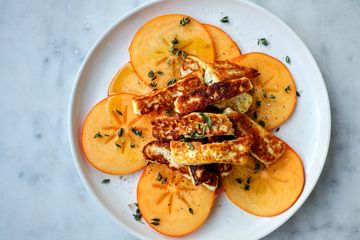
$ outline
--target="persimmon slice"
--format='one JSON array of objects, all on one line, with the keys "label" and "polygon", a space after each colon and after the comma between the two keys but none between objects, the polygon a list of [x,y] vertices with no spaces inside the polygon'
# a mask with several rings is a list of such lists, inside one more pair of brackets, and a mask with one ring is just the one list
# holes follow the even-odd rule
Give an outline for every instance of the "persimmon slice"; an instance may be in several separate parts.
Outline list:
[{"label": "persimmon slice", "polygon": [[305,180],[302,162],[297,153],[288,146],[287,149],[281,158],[275,163],[267,167],[258,162],[252,157],[245,166],[233,166],[233,170],[228,176],[223,179],[223,185],[225,192],[231,201],[239,207],[248,212],[260,216],[273,216],[284,212],[294,204],[302,192]]},{"label": "persimmon slice", "polygon": [[213,62],[215,55],[212,38],[200,22],[190,17],[179,14],[171,14],[157,17],[149,21],[142,26],[135,35],[129,47],[131,63],[135,71],[138,75],[147,85],[151,85],[154,88],[162,88],[166,87],[169,80],[174,79],[179,79],[182,60],[188,55],[192,55],[197,57],[206,62]]},{"label": "persimmon slice", "polygon": [[296,86],[294,80],[286,66],[278,60],[266,54],[257,52],[245,54],[233,59],[232,62],[236,63],[243,66],[257,69],[260,75],[253,83],[255,90],[253,97],[253,102],[248,113],[254,120],[265,126],[267,130],[274,129],[287,120],[292,114],[296,105]]},{"label": "persimmon slice", "polygon": [[170,169],[164,165],[150,164],[145,169],[139,181],[137,189],[137,199],[139,208],[146,222],[155,230],[163,234],[171,236],[182,236],[190,233],[196,230],[204,223],[208,216],[212,207],[215,197],[215,193],[207,189],[203,186],[194,186],[191,181],[185,178],[176,171]]},{"label": "persimmon slice", "polygon": [[208,24],[203,24],[213,40],[215,51],[215,57],[216,61],[221,61],[230,60],[238,56],[242,53],[237,45],[231,38],[228,34],[221,29],[215,26]]},{"label": "persimmon slice", "polygon": [[109,97],[100,102],[90,111],[83,124],[81,140],[83,150],[89,163],[99,170],[109,174],[114,174],[119,175],[128,174],[137,171],[145,166],[145,161],[142,154],[142,147],[153,139],[151,132],[152,127],[150,123],[154,116],[150,115],[137,116],[133,112],[131,104],[131,100],[134,95],[130,94],[120,94]]},{"label": "persimmon slice", "polygon": [[108,90],[108,94],[109,96],[122,93],[129,93],[138,95],[142,95],[151,92],[152,90],[151,88],[143,83],[134,71],[130,63],[127,63],[118,71],[112,80]]}]

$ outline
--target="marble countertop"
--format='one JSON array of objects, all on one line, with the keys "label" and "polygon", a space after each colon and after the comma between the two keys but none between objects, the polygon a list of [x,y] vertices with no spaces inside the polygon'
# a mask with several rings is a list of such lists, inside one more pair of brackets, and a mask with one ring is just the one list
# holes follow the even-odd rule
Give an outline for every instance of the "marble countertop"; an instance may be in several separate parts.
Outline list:
[{"label": "marble countertop", "polygon": [[[67,133],[67,115],[69,99],[75,76],[78,69],[89,49],[109,25],[128,11],[146,1],[109,0],[53,1],[40,0],[24,1],[0,0],[0,114],[0,127],[1,131],[0,146],[0,175],[2,179],[0,186],[0,239],[76,239],[80,240],[103,239],[136,239],[117,225],[97,204],[86,191],[78,175],[71,156]],[[317,185],[307,201],[291,219],[265,239],[360,239],[360,146],[360,123],[359,119],[360,87],[359,71],[360,61],[360,1],[353,0],[337,1],[322,0],[318,1],[255,0],[254,2],[266,8],[278,16],[297,32],[310,49],[318,63],[324,76],[330,97],[332,113],[332,137],[328,158],[323,172]]]}]

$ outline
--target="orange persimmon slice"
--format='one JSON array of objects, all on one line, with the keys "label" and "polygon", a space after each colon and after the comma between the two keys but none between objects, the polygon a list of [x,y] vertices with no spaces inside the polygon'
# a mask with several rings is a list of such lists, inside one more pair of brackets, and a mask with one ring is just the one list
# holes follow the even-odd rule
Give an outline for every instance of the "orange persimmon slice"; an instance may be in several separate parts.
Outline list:
[{"label": "orange persimmon slice", "polygon": [[209,34],[201,23],[194,19],[185,15],[179,14],[170,14],[157,17],[144,24],[137,32],[134,37],[129,48],[131,63],[136,73],[146,84],[156,88],[162,88],[166,87],[169,80],[180,78],[180,71],[182,60],[188,55],[196,56],[205,62],[213,62],[215,57],[215,53],[212,39]]},{"label": "orange persimmon slice", "polygon": [[142,95],[151,92],[152,90],[151,88],[143,83],[134,71],[130,63],[127,63],[118,71],[112,80],[108,90],[108,94],[109,96],[122,93],[129,93],[138,95]]},{"label": "orange persimmon slice", "polygon": [[267,167],[258,162],[252,157],[245,166],[233,166],[233,170],[228,176],[223,179],[223,185],[225,192],[231,201],[239,207],[244,210],[255,215],[262,216],[272,216],[277,215],[285,211],[293,205],[300,195],[303,189],[305,179],[303,167],[301,159],[295,151],[288,146],[283,156],[275,163]]},{"label": "orange persimmon slice", "polygon": [[208,24],[203,24],[213,40],[215,51],[215,57],[216,61],[221,61],[230,60],[238,56],[242,53],[237,45],[231,38],[228,34],[221,29],[215,26]]},{"label": "orange persimmon slice", "polygon": [[191,233],[200,227],[206,220],[211,210],[215,197],[215,193],[207,189],[203,186],[194,186],[190,180],[185,178],[178,172],[170,169],[164,165],[150,164],[145,169],[139,181],[137,189],[137,200],[139,208],[145,220],[152,228],[161,233],[170,236],[182,236]]},{"label": "orange persimmon slice", "polygon": [[265,128],[268,130],[274,129],[287,120],[292,114],[295,108],[297,99],[296,92],[296,86],[294,80],[286,66],[278,60],[266,54],[257,52],[240,55],[239,57],[232,59],[233,62],[243,66],[257,69],[259,71],[260,75],[253,83],[255,90],[253,97],[253,102],[248,114],[256,121],[262,124],[265,124]]},{"label": "orange persimmon slice", "polygon": [[120,94],[109,97],[98,103],[89,113],[84,122],[82,130],[81,141],[83,150],[89,163],[99,170],[109,174],[123,175],[131,173],[143,168],[146,164],[142,154],[142,149],[144,145],[153,139],[151,132],[152,127],[150,123],[154,116],[150,115],[143,115],[139,116],[134,113],[131,104],[131,100],[134,95],[130,94]]}]

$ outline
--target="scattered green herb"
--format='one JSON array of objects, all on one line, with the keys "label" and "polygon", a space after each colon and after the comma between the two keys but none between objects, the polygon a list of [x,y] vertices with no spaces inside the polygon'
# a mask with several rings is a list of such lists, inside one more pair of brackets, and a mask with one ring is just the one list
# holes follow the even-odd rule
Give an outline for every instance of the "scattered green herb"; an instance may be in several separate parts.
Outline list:
[{"label": "scattered green herb", "polygon": [[291,91],[291,86],[289,85],[285,88],[285,92],[288,93]]},{"label": "scattered green herb", "polygon": [[168,79],[167,85],[169,86],[175,84],[177,80],[175,79],[170,79],[169,81]]},{"label": "scattered green herb", "polygon": [[154,222],[160,222],[160,219],[158,218],[157,218],[150,219]]},{"label": "scattered green herb", "polygon": [[245,184],[244,189],[245,190],[250,190],[250,185],[249,184]]},{"label": "scattered green herb", "polygon": [[187,144],[190,150],[194,150],[194,146],[189,142],[187,142]]},{"label": "scattered green herb", "polygon": [[188,17],[183,17],[180,21],[180,25],[183,26],[184,26],[190,23],[191,21],[192,20]]},{"label": "scattered green herb", "polygon": [[163,178],[161,182],[162,184],[166,184],[167,180],[167,177],[166,177],[164,178]]},{"label": "scattered green herb", "polygon": [[262,101],[258,100],[257,99],[256,104],[259,108],[261,106],[261,102]]},{"label": "scattered green herb", "polygon": [[121,148],[121,147],[122,146],[117,143],[115,143],[116,147]]},{"label": "scattered green herb", "polygon": [[242,179],[240,178],[236,178],[235,181],[240,184],[242,183]]},{"label": "scattered green herb", "polygon": [[102,138],[103,137],[100,132],[98,132],[94,135],[94,139],[97,138]]},{"label": "scattered green herb", "polygon": [[276,97],[276,96],[272,94],[269,96],[271,99],[275,99]]},{"label": "scattered green herb", "polygon": [[191,214],[193,215],[193,209],[191,208],[188,209],[190,213]]},{"label": "scattered green herb", "polygon": [[157,84],[156,82],[152,81],[151,81],[149,85],[150,86],[155,90],[156,90]]},{"label": "scattered green herb", "polygon": [[263,97],[266,98],[267,98],[267,94],[264,90],[263,92]]},{"label": "scattered green herb", "polygon": [[181,54],[182,59],[186,59],[187,57],[187,55],[185,51],[182,51],[182,56]]},{"label": "scattered green herb", "polygon": [[110,182],[110,179],[103,179],[101,183],[104,184],[106,184]]},{"label": "scattered green herb", "polygon": [[265,38],[258,38],[257,45],[261,45],[268,46],[269,44],[268,40]]},{"label": "scattered green herb", "polygon": [[174,45],[179,43],[180,42],[176,39],[178,38],[175,38],[170,42]]},{"label": "scattered green herb", "polygon": [[279,127],[274,131],[278,132],[280,129],[280,127]]},{"label": "scattered green herb", "polygon": [[156,226],[160,225],[160,222],[151,222],[151,224]]},{"label": "scattered green herb", "polygon": [[131,148],[135,148],[136,145],[132,143],[130,145]]},{"label": "scattered green herb", "polygon": [[225,23],[229,23],[229,19],[228,16],[226,16],[222,18],[221,17],[220,22]]},{"label": "scattered green herb", "polygon": [[109,137],[111,135],[107,134],[104,134],[104,136]]},{"label": "scattered green herb", "polygon": [[157,73],[159,75],[163,75],[164,73],[162,71],[158,70]]},{"label": "scattered green herb", "polygon": [[148,73],[148,77],[152,79],[152,81],[155,77],[156,78],[155,74],[151,69]]},{"label": "scattered green herb", "polygon": [[262,120],[260,120],[259,123],[262,127],[265,127],[265,122]]},{"label": "scattered green herb", "polygon": [[288,57],[287,55],[285,59],[286,63],[291,64],[291,60],[289,56]]},{"label": "scattered green herb", "polygon": [[[141,222],[142,215],[139,209],[137,208],[136,212],[137,213],[133,214],[134,219],[139,222]],[[136,206],[138,207],[137,203]]]},{"label": "scattered green herb", "polygon": [[210,118],[207,116],[202,112],[200,114],[203,119],[203,123],[207,123],[210,129],[212,126],[212,122],[211,118]]},{"label": "scattered green herb", "polygon": [[134,134],[140,137],[142,136],[142,131],[137,129],[136,127],[133,127],[131,130]]},{"label": "scattered green herb", "polygon": [[[248,177],[246,182],[248,183],[246,184],[250,184],[251,180],[251,177]],[[260,167],[260,166],[259,165],[259,167]]]},{"label": "scattered green herb", "polygon": [[123,135],[124,130],[125,129],[121,128],[119,129],[117,134],[119,138]]},{"label": "scattered green herb", "polygon": [[116,108],[117,115],[118,113],[121,117],[123,115],[122,112],[117,109]]},{"label": "scattered green herb", "polygon": [[257,114],[256,110],[253,114],[253,119],[256,120],[257,118]]},{"label": "scattered green herb", "polygon": [[155,180],[159,181],[162,180],[162,175],[159,173],[158,173],[155,179]]},{"label": "scattered green herb", "polygon": [[300,97],[300,94],[297,90],[296,93],[297,97]]}]

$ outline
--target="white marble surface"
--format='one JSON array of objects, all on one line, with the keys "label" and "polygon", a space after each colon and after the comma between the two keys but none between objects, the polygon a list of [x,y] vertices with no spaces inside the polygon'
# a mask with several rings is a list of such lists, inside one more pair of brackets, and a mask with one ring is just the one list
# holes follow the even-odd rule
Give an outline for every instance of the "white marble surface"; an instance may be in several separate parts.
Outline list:
[{"label": "white marble surface", "polygon": [[[104,213],[86,191],[79,178],[72,160],[67,137],[67,114],[69,98],[75,75],[89,48],[108,26],[129,10],[145,1],[106,0],[69,1],[65,0],[0,0],[0,127],[1,131],[0,146],[0,174],[1,178],[0,191],[0,239],[130,239],[136,239],[114,223],[110,217]],[[297,213],[285,224],[265,239],[360,239],[360,168],[359,161],[360,125],[359,121],[360,83],[358,71],[360,64],[360,1],[355,0],[351,1],[324,0],[318,1],[256,0],[255,2],[277,15],[294,29],[309,47],[321,69],[327,85],[331,103],[333,128],[330,150],[325,168],[315,189],[309,198]]]}]

